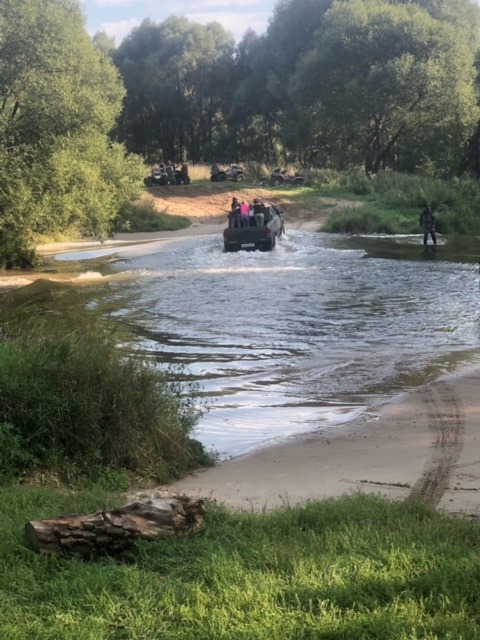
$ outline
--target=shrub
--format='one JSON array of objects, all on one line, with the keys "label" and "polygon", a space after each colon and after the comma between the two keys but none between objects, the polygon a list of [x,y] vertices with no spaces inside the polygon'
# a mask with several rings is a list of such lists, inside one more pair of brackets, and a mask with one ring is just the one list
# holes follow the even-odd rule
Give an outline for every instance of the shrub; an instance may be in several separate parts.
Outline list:
[{"label": "shrub", "polygon": [[119,232],[139,232],[168,231],[186,228],[191,224],[189,219],[183,216],[169,215],[165,211],[159,212],[155,207],[154,198],[143,199],[133,203],[124,204],[115,222],[114,231]]},{"label": "shrub", "polygon": [[140,356],[125,355],[116,345],[112,337],[97,329],[70,334],[59,338],[30,335],[0,342],[0,423],[4,423],[2,438],[19,473],[36,464],[59,470],[74,466],[82,474],[96,478],[107,467],[112,470],[126,470],[164,482],[179,477],[200,464],[211,462],[201,445],[190,437],[203,410],[195,407],[197,388],[186,388],[180,381],[181,371],[171,369],[161,372],[141,361]]},{"label": "shrub", "polygon": [[36,460],[29,452],[22,438],[13,425],[8,423],[0,423],[0,479],[5,480],[10,479],[25,471],[35,464]]}]

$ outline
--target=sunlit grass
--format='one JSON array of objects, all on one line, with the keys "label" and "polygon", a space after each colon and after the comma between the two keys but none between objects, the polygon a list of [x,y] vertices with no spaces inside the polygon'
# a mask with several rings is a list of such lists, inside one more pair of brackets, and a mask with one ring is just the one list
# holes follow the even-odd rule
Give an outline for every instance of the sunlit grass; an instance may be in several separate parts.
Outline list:
[{"label": "sunlit grass", "polygon": [[114,232],[140,232],[171,231],[186,228],[192,223],[187,217],[167,214],[166,211],[161,212],[156,209],[154,198],[146,196],[124,208],[115,223]]},{"label": "sunlit grass", "polygon": [[358,495],[280,510],[265,515],[251,514],[236,515],[211,506],[207,515],[205,531],[188,538],[170,538],[143,544],[118,559],[79,560],[56,560],[37,556],[24,547],[22,533],[25,521],[75,512],[89,512],[120,500],[98,492],[82,495],[23,488],[0,489],[0,569],[2,573],[2,606],[0,610],[0,631],[5,638],[138,639],[191,640],[229,638],[293,640],[304,638],[321,638],[349,640],[432,639],[461,638],[468,640],[480,637],[478,530],[477,523],[449,519],[420,504],[392,503],[374,496]]}]

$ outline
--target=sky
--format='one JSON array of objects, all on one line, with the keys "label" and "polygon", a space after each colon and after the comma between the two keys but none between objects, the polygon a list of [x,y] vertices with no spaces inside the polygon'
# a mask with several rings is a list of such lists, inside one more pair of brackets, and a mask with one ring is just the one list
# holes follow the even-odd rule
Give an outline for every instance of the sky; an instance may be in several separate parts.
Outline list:
[{"label": "sky", "polygon": [[104,31],[109,37],[115,37],[117,46],[130,31],[148,17],[157,22],[161,22],[171,15],[183,16],[196,23],[205,24],[216,21],[233,34],[238,43],[247,29],[252,28],[259,36],[266,31],[268,19],[272,16],[275,0],[179,0],[170,3],[165,0],[83,0],[82,3],[87,22],[87,31],[92,36],[98,31]]}]

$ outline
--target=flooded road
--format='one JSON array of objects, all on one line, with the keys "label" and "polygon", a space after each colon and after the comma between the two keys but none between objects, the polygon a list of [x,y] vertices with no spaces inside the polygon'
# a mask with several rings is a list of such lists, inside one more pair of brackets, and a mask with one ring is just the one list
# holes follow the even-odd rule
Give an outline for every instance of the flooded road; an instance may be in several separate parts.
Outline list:
[{"label": "flooded road", "polygon": [[225,457],[236,456],[261,443],[301,432],[338,426],[360,414],[368,415],[390,395],[419,386],[457,367],[480,359],[478,239],[441,239],[435,250],[421,246],[419,237],[349,237],[289,230],[271,253],[252,252],[224,253],[221,235],[179,239],[129,247],[57,256],[57,274],[46,274],[46,279],[9,294],[10,304],[51,312],[80,308],[114,319],[119,326],[128,328],[136,338],[133,346],[156,366],[177,362],[186,366],[190,379],[199,382],[211,408],[199,424],[197,437]]}]

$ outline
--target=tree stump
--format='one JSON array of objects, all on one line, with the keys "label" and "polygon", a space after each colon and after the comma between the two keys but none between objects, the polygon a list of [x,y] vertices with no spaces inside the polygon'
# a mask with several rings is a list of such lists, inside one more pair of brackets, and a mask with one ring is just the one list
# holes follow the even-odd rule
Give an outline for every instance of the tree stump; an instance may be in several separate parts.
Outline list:
[{"label": "tree stump", "polygon": [[97,511],[91,514],[66,516],[61,518],[28,522],[25,526],[25,533],[27,541],[33,550],[38,553],[59,556],[74,554],[87,558],[97,555],[117,554],[129,548],[138,540],[154,540],[159,537],[185,535],[203,527],[205,510],[204,500],[191,498],[187,496],[174,496],[164,500],[160,506],[153,506],[138,502],[110,511]]}]

